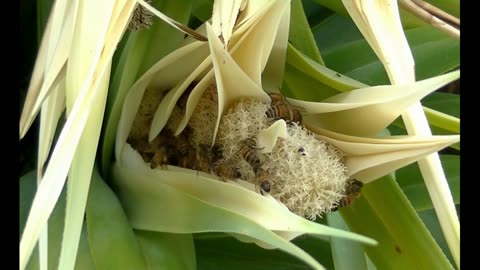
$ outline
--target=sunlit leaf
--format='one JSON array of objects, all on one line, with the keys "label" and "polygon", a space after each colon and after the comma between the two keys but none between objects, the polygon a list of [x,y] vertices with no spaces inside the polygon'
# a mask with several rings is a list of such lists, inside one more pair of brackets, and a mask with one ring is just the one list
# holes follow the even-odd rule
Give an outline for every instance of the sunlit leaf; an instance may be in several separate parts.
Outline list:
[{"label": "sunlit leaf", "polygon": [[387,176],[363,187],[361,197],[353,203],[351,207],[344,208],[340,211],[346,222],[352,230],[369,236],[379,241],[378,247],[365,247],[365,251],[378,269],[454,269],[428,231],[399,187],[391,177]]},{"label": "sunlit leaf", "polygon": [[[261,248],[253,244],[244,243],[226,235],[222,237],[208,237],[201,234],[195,237],[195,245],[197,248],[197,269],[200,270],[212,269],[216,268],[220,265],[226,269],[238,270],[247,269],[256,270],[267,269],[290,270],[303,270],[309,266],[294,257],[279,250],[269,250]],[[305,250],[321,263],[327,269],[333,269],[333,263],[331,258],[329,242],[306,236],[302,236],[292,241],[298,246]]]},{"label": "sunlit leaf", "polygon": [[190,270],[198,269],[196,267],[195,248],[192,236],[191,234],[173,234],[150,231],[136,230],[135,232],[136,238],[143,252],[143,254],[147,266],[146,269],[167,269]]},{"label": "sunlit leaf", "polygon": [[146,269],[145,261],[138,242],[120,203],[115,195],[110,188],[106,185],[96,169],[93,172],[86,210],[86,220],[91,253],[94,262],[97,269]]},{"label": "sunlit leaf", "polygon": [[[429,195],[421,174],[417,164],[412,164],[398,170],[396,174],[396,180],[411,203],[414,208],[418,211],[428,210],[433,208],[432,202]],[[442,160],[442,166],[445,172],[454,201],[456,204],[460,204],[460,157],[453,155],[440,155],[440,159]]]}]

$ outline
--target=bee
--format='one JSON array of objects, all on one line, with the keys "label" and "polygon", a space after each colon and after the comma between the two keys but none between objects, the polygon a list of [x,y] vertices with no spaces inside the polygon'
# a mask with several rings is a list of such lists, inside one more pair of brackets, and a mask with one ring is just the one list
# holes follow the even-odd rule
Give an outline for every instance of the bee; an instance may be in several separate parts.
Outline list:
[{"label": "bee", "polygon": [[266,193],[270,192],[271,188],[271,184],[269,180],[271,178],[270,177],[267,171],[261,168],[258,168],[255,174],[255,179],[260,188],[260,193],[263,195],[265,191]]},{"label": "bee", "polygon": [[208,145],[204,144],[200,144],[197,151],[196,152],[196,169],[206,172],[210,172],[212,165],[213,159],[213,155],[212,151]]},{"label": "bee", "polygon": [[302,120],[302,116],[299,111],[291,107],[288,103],[286,99],[282,94],[278,93],[269,93],[271,100],[271,104],[269,109],[267,110],[266,115],[268,118],[272,118],[276,120],[283,119],[288,122],[296,122],[301,124]]},{"label": "bee", "polygon": [[165,165],[170,163],[169,158],[169,151],[166,145],[161,145],[154,154],[150,161],[150,168],[153,169],[154,169],[159,166]]},{"label": "bee", "polygon": [[331,210],[334,211],[338,210],[338,207],[347,207],[351,205],[360,195],[361,190],[363,186],[363,183],[355,179],[350,179],[352,180],[348,180],[347,185],[344,196],[339,200],[338,205],[338,206]]},{"label": "bee", "polygon": [[276,120],[281,119],[282,119],[290,123],[293,122],[297,122],[295,123],[301,124],[302,120],[302,116],[298,110],[292,108],[289,104],[285,103],[284,103],[272,106],[266,111],[266,115],[268,118],[272,118]]},{"label": "bee", "polygon": [[259,169],[260,169],[261,163],[255,151],[257,149],[255,139],[251,138],[249,138],[242,141],[241,142],[241,146],[239,151],[242,158],[253,167],[253,170],[256,174]]},{"label": "bee", "polygon": [[220,163],[217,163],[213,166],[212,171],[217,175],[225,178],[229,178],[233,179],[242,177],[241,176],[241,174],[238,169],[230,163],[228,162],[224,162]]},{"label": "bee", "polygon": [[286,103],[286,100],[284,96],[280,93],[277,93],[273,92],[275,93],[270,93],[268,94],[271,99],[271,106],[275,106],[281,104]]},{"label": "bee", "polygon": [[173,165],[177,165],[181,167],[186,168],[195,169],[196,159],[196,152],[194,148],[190,143],[188,139],[188,134],[185,132],[183,132],[175,138],[174,145],[174,153],[172,154],[176,159],[176,163],[170,163]]}]

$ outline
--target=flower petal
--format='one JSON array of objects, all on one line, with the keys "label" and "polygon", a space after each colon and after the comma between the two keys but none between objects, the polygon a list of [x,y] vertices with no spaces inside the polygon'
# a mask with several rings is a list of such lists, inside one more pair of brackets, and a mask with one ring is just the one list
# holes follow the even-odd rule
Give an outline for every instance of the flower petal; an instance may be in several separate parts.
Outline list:
[{"label": "flower petal", "polygon": [[316,127],[308,126],[308,128],[316,133],[318,137],[334,145],[345,153],[345,164],[348,169],[348,175],[361,181],[367,183],[416,161],[430,154],[440,150],[460,140],[460,136],[456,135],[446,136],[395,136],[384,138],[376,138],[356,137],[337,133],[321,129]]},{"label": "flower petal", "polygon": [[304,110],[308,114],[317,114],[305,117],[305,122],[318,127],[345,134],[361,136],[367,136],[376,134],[387,126],[408,109],[413,104],[432,92],[444,85],[458,78],[460,74],[459,70],[450,73],[410,84],[377,86],[358,89],[336,95],[321,102],[311,102],[298,100],[289,98],[289,102],[293,105]]},{"label": "flower petal", "polygon": [[155,89],[159,89],[165,91],[170,89],[176,85],[180,79],[185,77],[195,70],[196,66],[205,58],[208,53],[208,48],[205,43],[197,42],[193,42],[169,54],[147,71],[131,88],[125,100],[118,126],[115,148],[115,155],[117,160],[119,160],[131,128],[135,119],[136,114],[147,86]]}]

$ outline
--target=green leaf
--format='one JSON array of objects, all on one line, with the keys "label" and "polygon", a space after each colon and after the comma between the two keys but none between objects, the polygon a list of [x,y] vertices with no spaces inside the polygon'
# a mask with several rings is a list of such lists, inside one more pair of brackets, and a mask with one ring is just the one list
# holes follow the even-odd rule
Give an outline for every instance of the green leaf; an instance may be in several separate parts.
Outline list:
[{"label": "green leaf", "polygon": [[37,0],[37,30],[38,42],[40,43],[41,40],[44,33],[44,30],[54,1],[52,0]]},{"label": "green leaf", "polygon": [[428,0],[427,2],[432,5],[458,18],[460,17],[460,0]]},{"label": "green leaf", "polygon": [[90,187],[86,210],[86,217],[89,242],[93,260],[97,269],[147,269],[140,247],[120,203],[115,195],[105,183],[95,167],[93,174]]},{"label": "green leaf", "polygon": [[193,15],[198,19],[203,22],[206,21],[211,18],[212,14],[213,6],[213,0],[197,0],[193,2],[192,15]]},{"label": "green leaf", "polygon": [[306,15],[309,24],[311,28],[313,28],[335,12],[327,8],[317,4],[311,0],[302,0],[302,3],[304,7],[305,17]]},{"label": "green leaf", "polygon": [[[334,238],[330,240],[331,244],[332,255],[334,260],[335,270],[347,270],[351,269],[362,270],[368,270],[367,266],[366,257],[364,252],[362,246],[357,243],[354,243],[341,239]],[[334,212],[327,215],[328,225],[332,227],[344,230],[349,230],[348,226],[345,223],[341,216],[338,212]]]},{"label": "green leaf", "polygon": [[[297,270],[310,269],[307,264],[277,249],[264,249],[250,243],[241,242],[236,239],[225,234],[215,237],[209,237],[210,234],[199,234],[201,236],[195,235],[195,245],[197,249],[197,270],[216,269],[220,264],[222,269],[241,270],[245,269],[254,270],[268,269],[285,270]],[[328,242],[310,237],[306,236],[302,236],[292,241],[297,245],[306,251],[323,264],[326,269],[334,269],[330,251],[330,246]]]},{"label": "green leaf", "polygon": [[[65,190],[63,190],[54,209],[53,210],[48,222],[48,261],[49,265],[48,269],[57,269],[57,265],[60,252],[62,237],[65,215],[65,207],[66,203],[65,198]],[[36,171],[32,171],[21,177],[19,182],[20,190],[20,203],[19,207],[20,223],[20,233],[23,231],[25,224],[36,190]],[[82,234],[80,239],[80,243],[75,266],[75,269],[94,269],[90,261],[92,261],[86,240],[86,230],[82,230]],[[27,265],[26,269],[30,270],[39,269],[38,244],[37,244]]]},{"label": "green leaf", "polygon": [[[420,217],[442,250],[451,262],[455,262],[454,261],[449,248],[443,233],[437,216],[434,209],[428,209],[430,210],[426,210],[418,212],[419,217]],[[457,206],[457,213],[459,213],[459,210]]]},{"label": "green leaf", "polygon": [[303,100],[314,101],[320,101],[335,95],[341,92],[352,90],[358,88],[366,87],[368,86],[342,75],[337,72],[319,64],[306,56],[294,47],[289,44],[287,51],[287,59],[285,76],[282,91],[289,97]]},{"label": "green leaf", "polygon": [[366,253],[378,269],[453,269],[451,264],[418,216],[397,184],[389,175],[367,184],[362,191],[362,196],[349,207],[340,210],[343,218],[352,230],[376,239],[380,244],[375,247],[365,247]]},{"label": "green leaf", "polygon": [[422,100],[422,104],[425,106],[443,113],[459,118],[460,116],[460,95],[456,94],[444,93],[440,92],[436,92],[429,95]]},{"label": "green leaf", "polygon": [[[313,29],[314,34],[326,65],[330,68],[338,72],[369,85],[389,84],[389,80],[383,66],[373,51],[365,40],[361,36],[354,23],[350,20],[334,14],[331,19]],[[442,74],[459,66],[459,41],[436,29],[428,26],[406,30],[405,33],[413,54],[415,62],[417,80],[420,80]]]},{"label": "green leaf", "polygon": [[292,0],[291,5],[291,13],[289,35],[289,42],[310,58],[319,63],[325,65],[321,57],[320,53],[316,44],[311,30],[308,24],[302,4],[302,0]]},{"label": "green leaf", "polygon": [[[411,203],[414,208],[418,211],[428,210],[433,208],[432,202],[421,174],[417,163],[414,163],[400,169],[396,173],[396,180]],[[460,204],[460,156],[452,155],[440,155],[440,157],[442,164],[455,204]]]},{"label": "green leaf", "polygon": [[146,268],[131,268],[134,269],[168,269],[191,270],[196,270],[196,265],[195,248],[192,235],[190,234],[174,234],[149,231],[135,230],[135,234],[143,252],[147,266]]}]

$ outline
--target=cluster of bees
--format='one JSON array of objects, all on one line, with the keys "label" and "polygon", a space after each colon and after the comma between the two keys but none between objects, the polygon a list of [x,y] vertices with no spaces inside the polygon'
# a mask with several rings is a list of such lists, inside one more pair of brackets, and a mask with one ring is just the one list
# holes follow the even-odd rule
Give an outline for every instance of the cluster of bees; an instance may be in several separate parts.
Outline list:
[{"label": "cluster of bees", "polygon": [[[217,145],[210,146],[206,144],[201,144],[194,146],[189,140],[192,130],[187,126],[183,132],[177,136],[174,136],[171,130],[165,128],[152,142],[148,143],[148,140],[131,140],[129,142],[141,155],[145,162],[150,163],[151,169],[166,165],[172,165],[215,174],[223,179],[227,178],[232,179],[238,179],[242,176],[234,162],[230,161],[221,161],[223,158],[221,148]],[[268,172],[262,168],[262,164],[257,154],[256,140],[253,138],[249,138],[242,141],[237,155],[250,164],[255,175],[256,185],[260,190],[261,195],[270,192],[271,188],[271,184]],[[285,120],[289,124],[296,123],[300,125],[302,122],[302,116],[299,111],[292,107],[280,93],[270,93],[271,103],[265,114],[267,118],[273,121],[281,119]],[[335,211],[340,207],[345,207],[350,205],[359,195],[363,184],[354,179],[348,181],[344,195],[338,203],[338,207],[331,211]],[[186,107],[186,98],[188,91],[180,98],[177,104],[180,108]],[[300,148],[298,153],[305,152],[305,149]]]}]

